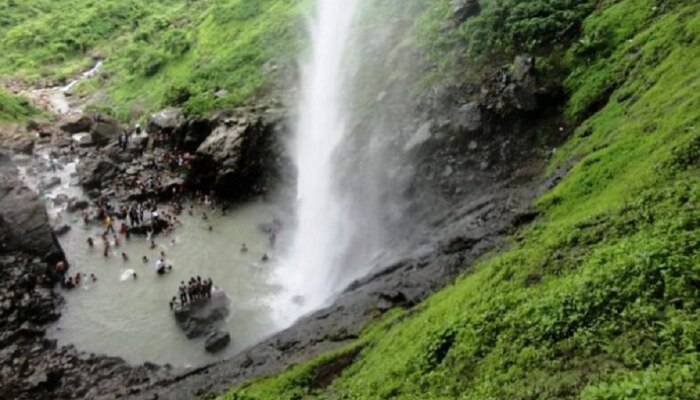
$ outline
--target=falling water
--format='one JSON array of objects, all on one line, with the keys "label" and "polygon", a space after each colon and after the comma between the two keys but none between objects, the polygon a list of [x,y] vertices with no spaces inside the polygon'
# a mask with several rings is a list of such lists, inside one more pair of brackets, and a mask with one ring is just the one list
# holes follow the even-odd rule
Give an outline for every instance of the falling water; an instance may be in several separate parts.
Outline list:
[{"label": "falling water", "polygon": [[352,22],[358,0],[316,0],[316,14],[311,23],[312,50],[310,59],[303,68],[303,90],[300,106],[294,153],[298,171],[297,194],[297,225],[291,249],[279,268],[281,281],[286,291],[279,308],[282,322],[288,324],[301,315],[322,305],[335,292],[340,258],[347,241],[348,218],[334,191],[334,154],[346,131],[341,92],[343,87],[343,62]]}]

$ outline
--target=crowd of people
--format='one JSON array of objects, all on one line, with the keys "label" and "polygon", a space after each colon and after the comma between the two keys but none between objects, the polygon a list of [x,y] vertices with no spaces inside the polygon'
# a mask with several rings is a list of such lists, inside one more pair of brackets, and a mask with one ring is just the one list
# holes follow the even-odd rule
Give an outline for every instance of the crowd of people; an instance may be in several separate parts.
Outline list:
[{"label": "crowd of people", "polygon": [[211,278],[207,279],[203,279],[199,276],[195,277],[191,277],[187,284],[182,280],[178,289],[179,299],[178,303],[178,296],[173,296],[169,304],[171,310],[175,309],[175,307],[183,307],[187,305],[205,301],[211,298],[211,294],[213,289],[213,282]]}]

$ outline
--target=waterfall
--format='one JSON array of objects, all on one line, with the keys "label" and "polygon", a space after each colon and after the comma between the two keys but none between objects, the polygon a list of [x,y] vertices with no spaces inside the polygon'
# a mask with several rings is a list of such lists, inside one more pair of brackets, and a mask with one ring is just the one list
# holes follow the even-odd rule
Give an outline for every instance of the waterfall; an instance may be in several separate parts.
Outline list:
[{"label": "waterfall", "polygon": [[299,117],[293,151],[298,172],[296,213],[297,225],[288,254],[281,260],[278,270],[280,281],[285,289],[275,310],[279,311],[281,323],[288,324],[300,316],[323,305],[336,290],[341,258],[346,246],[350,221],[334,189],[338,184],[335,180],[335,153],[346,132],[346,121],[343,104],[344,59],[352,22],[359,0],[316,0],[315,16],[310,23],[312,46],[310,58],[302,67],[302,93],[299,105]]}]

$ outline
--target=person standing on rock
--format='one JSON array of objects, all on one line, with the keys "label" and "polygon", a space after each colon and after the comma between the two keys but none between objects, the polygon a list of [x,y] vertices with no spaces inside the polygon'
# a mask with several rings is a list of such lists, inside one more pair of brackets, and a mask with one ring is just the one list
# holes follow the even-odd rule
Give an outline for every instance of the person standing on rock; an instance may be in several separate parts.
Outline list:
[{"label": "person standing on rock", "polygon": [[181,286],[180,284],[179,291],[180,301],[183,306],[188,303],[187,292],[187,288],[184,282],[185,281],[181,281]]}]

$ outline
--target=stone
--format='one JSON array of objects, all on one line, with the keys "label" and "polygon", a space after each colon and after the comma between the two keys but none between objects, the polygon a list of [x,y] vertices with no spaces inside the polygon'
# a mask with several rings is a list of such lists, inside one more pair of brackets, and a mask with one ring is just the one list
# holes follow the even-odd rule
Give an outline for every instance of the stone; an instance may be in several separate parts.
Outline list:
[{"label": "stone", "polygon": [[214,353],[220,351],[226,347],[230,342],[231,338],[229,332],[218,331],[213,333],[206,339],[205,344],[205,348],[207,352]]},{"label": "stone", "polygon": [[229,301],[224,292],[218,291],[212,293],[211,298],[205,301],[196,302],[174,310],[174,314],[177,324],[184,332],[188,339],[191,339],[211,334],[216,331],[229,314]]},{"label": "stone", "polygon": [[92,158],[86,158],[79,163],[76,169],[79,183],[87,190],[98,189],[102,188],[104,184],[109,183],[117,175],[118,171],[117,165],[106,157],[97,156]]},{"label": "stone", "polygon": [[480,14],[481,10],[481,7],[478,0],[456,0],[453,4],[453,9],[452,13],[454,22],[458,25],[460,25],[469,19]]},{"label": "stone", "polygon": [[63,259],[63,253],[52,230],[44,204],[39,198],[36,193],[22,184],[17,177],[17,172],[9,159],[3,160],[4,156],[0,155],[0,242],[2,246],[0,250],[5,251],[23,251],[36,256],[53,259],[57,258]]},{"label": "stone", "polygon": [[88,115],[81,114],[77,114],[73,113],[64,115],[59,123],[59,129],[65,132],[70,134],[74,134],[82,132],[86,132],[91,130],[93,121]]},{"label": "stone", "polygon": [[58,237],[62,236],[66,234],[71,230],[71,226],[66,224],[64,224],[59,226],[54,229],[54,234]]},{"label": "stone", "polygon": [[168,134],[173,132],[184,120],[184,114],[180,108],[167,108],[150,116],[148,123],[148,131],[152,134],[158,134],[163,133]]},{"label": "stone", "polygon": [[460,107],[453,119],[453,123],[456,129],[460,131],[472,132],[476,132],[482,129],[482,115],[480,106],[477,102],[473,101]]},{"label": "stone", "polygon": [[516,56],[514,63],[512,74],[513,78],[516,82],[528,85],[535,83],[536,69],[535,57],[530,55],[525,54]]},{"label": "stone", "polygon": [[119,135],[124,131],[117,121],[110,118],[101,117],[97,117],[92,126],[91,130],[90,130],[92,142],[99,146],[103,146],[118,140]]},{"label": "stone", "polygon": [[87,132],[81,132],[72,135],[72,138],[79,146],[84,147],[88,147],[94,145],[93,139],[91,133]]}]

